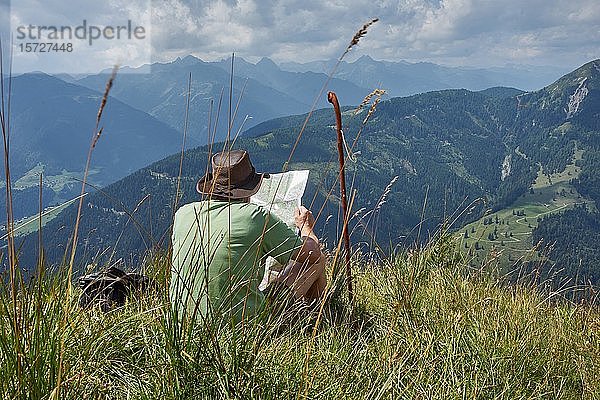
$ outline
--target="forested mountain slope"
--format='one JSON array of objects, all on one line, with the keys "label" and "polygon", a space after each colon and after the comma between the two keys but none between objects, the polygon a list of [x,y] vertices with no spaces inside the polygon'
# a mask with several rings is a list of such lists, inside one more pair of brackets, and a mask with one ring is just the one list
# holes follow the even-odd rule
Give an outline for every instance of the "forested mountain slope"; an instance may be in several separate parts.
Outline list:
[{"label": "forested mountain slope", "polygon": [[[99,88],[99,92],[40,73],[21,75],[13,78],[11,92],[10,121],[10,155],[15,217],[19,218],[38,212],[39,173],[44,174],[44,205],[67,199],[80,192],[79,179],[81,179],[104,87]],[[110,116],[102,123],[103,131],[102,136],[95,150],[90,182],[96,185],[106,185],[126,176],[147,164],[174,152],[180,147],[181,140],[178,132],[149,115],[111,97],[104,112]],[[6,215],[4,201],[0,207],[3,222]]]},{"label": "forested mountain slope", "polygon": [[[593,172],[597,153],[600,61],[593,61],[540,91],[504,97],[496,90],[489,92],[472,92],[465,90],[450,90],[394,99],[380,103],[377,110],[363,130],[355,149],[354,161],[348,163],[348,180],[357,191],[353,209],[361,212],[351,222],[354,243],[407,243],[425,237],[445,220],[450,220],[477,199],[483,199],[455,220],[455,228],[480,217],[485,208],[500,209],[508,206],[530,189],[541,168],[549,172],[561,169],[573,159],[576,144],[582,152],[581,192],[594,199],[599,194],[590,181],[596,176]],[[179,168],[179,155],[174,155],[140,170],[126,178],[87,198],[80,239],[87,250],[82,260],[88,261],[96,254],[111,255],[136,262],[145,249],[155,243],[167,246]],[[337,178],[335,131],[332,109],[323,109],[314,113],[292,157],[290,169],[307,168],[311,170],[310,182],[304,200],[315,212],[324,207],[318,226],[330,241],[335,237],[338,205],[336,189],[327,197]],[[237,139],[236,147],[248,149],[258,170],[278,172],[287,160],[300,129],[301,119],[296,117],[291,120],[282,119],[263,124],[264,135]],[[205,171],[208,147],[201,147],[187,152],[183,162],[180,204],[198,199],[193,184]],[[355,115],[347,109],[344,115],[345,133],[350,144],[353,140],[367,111]],[[74,218],[74,210],[67,210],[47,226],[44,232],[68,232]],[[59,255],[67,237],[52,233],[45,240],[51,260]],[[393,180],[383,205],[380,196]],[[131,221],[124,209],[135,215],[136,223]]]},{"label": "forested mountain slope", "polygon": [[[112,93],[118,99],[138,109],[148,113],[183,133],[188,87],[188,80],[191,74],[190,100],[188,129],[190,133],[189,141],[197,146],[208,142],[207,132],[212,101],[212,124],[219,123],[216,137],[217,141],[224,140],[227,130],[229,106],[228,95],[230,83],[231,59],[215,63],[205,62],[191,55],[168,63],[156,63],[138,68],[127,68],[122,71]],[[241,99],[233,128],[235,134],[247,114],[248,117],[244,129],[276,117],[307,112],[327,78],[327,74],[301,73],[281,71],[276,65],[264,61],[255,65],[236,58],[234,68],[232,113],[236,108],[237,102]],[[329,87],[345,94],[345,104],[359,103],[370,90],[339,79],[332,79]],[[96,90],[101,90],[106,82],[108,74],[103,73],[82,78],[77,83]],[[222,94],[221,117],[216,121],[217,107]]]}]

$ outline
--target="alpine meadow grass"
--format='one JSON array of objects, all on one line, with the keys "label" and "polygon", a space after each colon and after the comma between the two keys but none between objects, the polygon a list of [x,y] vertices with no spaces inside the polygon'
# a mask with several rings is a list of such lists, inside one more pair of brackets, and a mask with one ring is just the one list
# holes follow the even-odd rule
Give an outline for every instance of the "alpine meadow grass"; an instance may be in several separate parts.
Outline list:
[{"label": "alpine meadow grass", "polygon": [[[572,304],[550,299],[530,286],[506,286],[501,277],[470,270],[467,262],[454,249],[448,236],[434,238],[425,246],[392,256],[385,261],[369,262],[357,254],[353,259],[356,286],[354,309],[351,313],[343,288],[343,274],[334,279],[329,298],[319,317],[318,311],[282,314],[236,327],[219,320],[183,320],[169,303],[164,278],[158,274],[171,264],[167,256],[156,256],[146,267],[159,283],[157,291],[105,314],[98,309],[82,310],[77,307],[76,296],[70,297],[71,307],[66,307],[66,278],[59,273],[31,282],[20,290],[16,307],[21,328],[16,338],[12,324],[14,317],[9,287],[3,285],[0,295],[0,389],[2,398],[49,398],[56,394],[57,377],[61,369],[61,398],[168,399],[195,398],[307,398],[311,399],[362,398],[366,399],[419,398],[597,398],[600,393],[600,314],[596,306]],[[13,343],[18,340],[21,358],[15,354]],[[21,360],[20,374],[14,362]],[[64,353],[60,363],[61,346]]]}]

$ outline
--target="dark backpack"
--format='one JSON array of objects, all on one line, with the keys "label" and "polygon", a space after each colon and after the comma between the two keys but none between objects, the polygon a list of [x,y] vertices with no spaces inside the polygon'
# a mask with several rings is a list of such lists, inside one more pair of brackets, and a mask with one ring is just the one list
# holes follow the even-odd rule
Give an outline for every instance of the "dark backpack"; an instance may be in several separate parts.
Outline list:
[{"label": "dark backpack", "polygon": [[115,267],[109,267],[108,269],[99,272],[86,275],[79,278],[79,285],[82,290],[82,293],[79,299],[79,305],[83,308],[90,308],[98,305],[102,311],[107,312],[114,308],[123,306],[130,295],[147,291],[152,284],[151,279],[141,274],[133,273],[127,273]]}]

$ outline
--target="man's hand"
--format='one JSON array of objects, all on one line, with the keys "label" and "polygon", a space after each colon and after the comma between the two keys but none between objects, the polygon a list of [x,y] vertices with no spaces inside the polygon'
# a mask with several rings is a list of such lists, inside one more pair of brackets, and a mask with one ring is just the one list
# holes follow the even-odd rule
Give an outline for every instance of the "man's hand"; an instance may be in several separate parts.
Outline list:
[{"label": "man's hand", "polygon": [[300,229],[304,236],[304,232],[312,231],[314,227],[315,223],[315,219],[311,211],[304,207],[305,206],[301,206],[295,210],[295,223],[296,227]]}]

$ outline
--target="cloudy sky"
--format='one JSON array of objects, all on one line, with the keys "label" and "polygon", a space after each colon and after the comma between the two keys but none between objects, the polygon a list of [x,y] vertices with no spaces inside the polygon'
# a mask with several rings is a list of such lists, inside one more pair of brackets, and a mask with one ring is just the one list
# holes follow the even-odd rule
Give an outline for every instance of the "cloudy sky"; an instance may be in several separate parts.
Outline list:
[{"label": "cloudy sky", "polygon": [[144,26],[151,39],[143,43],[99,41],[92,46],[79,46],[77,55],[71,57],[30,57],[28,63],[43,70],[52,66],[67,69],[76,63],[83,68],[103,68],[116,61],[126,65],[139,65],[149,61],[167,61],[190,53],[206,60],[222,59],[232,52],[253,62],[266,55],[278,62],[292,61],[302,62],[339,57],[360,25],[374,17],[381,18],[351,53],[350,60],[366,53],[375,59],[417,61],[428,61],[448,65],[479,66],[502,66],[508,64],[545,65],[571,69],[600,56],[600,1],[596,0],[265,0],[121,0],[66,2],[62,0],[12,0],[11,11],[7,12],[8,0],[2,0],[4,19],[10,18],[12,32],[20,24],[78,24],[83,19],[99,26],[126,23],[127,19]]}]

